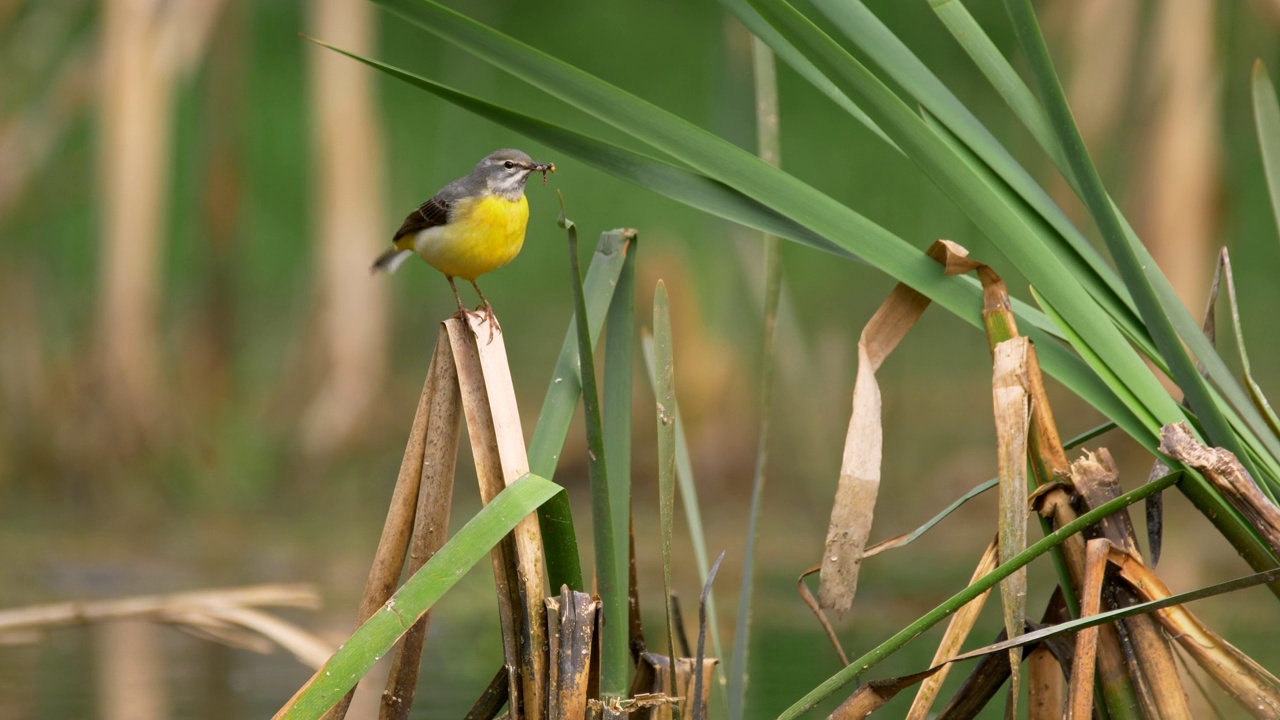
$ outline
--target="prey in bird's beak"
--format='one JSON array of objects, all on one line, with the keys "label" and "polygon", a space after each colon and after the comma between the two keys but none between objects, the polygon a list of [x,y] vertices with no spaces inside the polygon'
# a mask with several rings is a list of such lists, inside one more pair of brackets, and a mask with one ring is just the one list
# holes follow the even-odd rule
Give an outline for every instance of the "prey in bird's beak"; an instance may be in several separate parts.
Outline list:
[{"label": "prey in bird's beak", "polygon": [[534,163],[532,167],[532,172],[541,172],[543,176],[543,185],[545,186],[547,182],[547,173],[555,173],[556,169],[554,163]]}]

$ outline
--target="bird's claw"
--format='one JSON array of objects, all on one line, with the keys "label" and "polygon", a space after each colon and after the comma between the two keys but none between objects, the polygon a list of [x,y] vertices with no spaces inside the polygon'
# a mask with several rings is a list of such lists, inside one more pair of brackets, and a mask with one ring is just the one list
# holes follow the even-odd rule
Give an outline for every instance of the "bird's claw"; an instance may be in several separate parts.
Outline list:
[{"label": "bird's claw", "polygon": [[491,306],[486,304],[474,310],[463,308],[459,308],[455,316],[461,318],[468,319],[472,317],[478,318],[478,324],[483,325],[488,325],[489,330],[488,337],[486,344],[491,344],[495,336],[495,331],[498,331],[498,326],[495,315]]}]

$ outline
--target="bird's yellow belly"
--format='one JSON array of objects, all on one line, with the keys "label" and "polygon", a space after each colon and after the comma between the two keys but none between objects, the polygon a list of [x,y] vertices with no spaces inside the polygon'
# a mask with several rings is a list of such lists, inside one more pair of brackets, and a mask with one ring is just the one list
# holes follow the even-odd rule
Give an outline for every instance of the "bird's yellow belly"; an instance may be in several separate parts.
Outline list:
[{"label": "bird's yellow belly", "polygon": [[414,240],[414,248],[427,263],[448,276],[470,280],[505,265],[517,256],[522,247],[525,236],[528,216],[528,204],[524,195],[515,201],[493,196],[461,201],[451,209],[450,220],[446,225],[434,227],[418,233]]}]

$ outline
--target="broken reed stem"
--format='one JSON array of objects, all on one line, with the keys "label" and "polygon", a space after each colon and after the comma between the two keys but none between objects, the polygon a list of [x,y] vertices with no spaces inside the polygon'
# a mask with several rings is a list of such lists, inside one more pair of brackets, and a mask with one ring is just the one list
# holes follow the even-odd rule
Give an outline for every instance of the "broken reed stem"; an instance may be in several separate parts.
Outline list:
[{"label": "broken reed stem", "polygon": [[[413,527],[426,442],[426,435],[431,399],[437,391],[435,383],[437,365],[443,360],[439,342],[432,358],[415,413],[383,529],[357,613],[356,628],[367,620],[392,596],[399,583]],[[354,688],[324,715],[324,720],[343,720],[354,696]]]},{"label": "broken reed stem", "polygon": [[[501,331],[492,315],[487,320],[482,316],[468,314],[445,321],[457,371],[482,501],[487,505],[501,490],[528,472],[528,461]],[[546,575],[543,563],[541,534],[536,513],[525,517],[492,554],[504,639],[504,658],[511,667],[510,704],[513,719],[541,720],[546,714],[547,646],[545,617]]]},{"label": "broken reed stem", "polygon": [[196,591],[163,595],[149,595],[105,600],[69,602],[34,606],[0,611],[0,635],[6,635],[114,620],[152,616],[163,619],[164,614],[173,611],[187,611],[208,606],[266,606],[317,609],[320,604],[319,596],[310,585],[295,585],[267,584],[238,588]]},{"label": "broken reed stem", "polygon": [[1233,453],[1223,448],[1210,448],[1199,442],[1187,423],[1176,423],[1163,427],[1160,451],[1200,472],[1249,523],[1265,541],[1273,554],[1280,556],[1280,512],[1263,493]]},{"label": "broken reed stem", "polygon": [[[1148,615],[1139,615],[1119,621],[1115,626],[1126,650],[1131,656],[1131,676],[1145,715],[1163,718],[1190,718],[1185,692],[1174,661],[1172,650],[1155,619]],[[1101,448],[1095,453],[1086,453],[1071,464],[1070,479],[1085,508],[1095,507],[1121,494],[1118,472],[1107,449]],[[1115,547],[1139,557],[1136,532],[1126,509],[1105,518],[1087,532],[1090,537],[1104,537]],[[1119,608],[1137,603],[1134,593],[1125,585],[1112,582],[1104,585],[1104,603],[1107,608]]]},{"label": "broken reed stem", "polygon": [[[431,368],[434,392],[430,400],[413,535],[408,555],[407,574],[412,577],[447,541],[458,448],[461,405],[456,368],[450,356],[447,331],[441,327]],[[407,720],[413,702],[427,629],[431,615],[429,610],[406,634],[399,644],[382,699],[381,717],[385,720]]]},{"label": "broken reed stem", "polygon": [[[1067,720],[1086,720],[1092,717],[1094,691],[1094,674],[1096,666],[1099,627],[1095,626],[1083,629],[1077,633],[1074,657],[1071,673],[1070,699]],[[1109,542],[1104,539],[1096,539],[1088,542],[1086,546],[1085,579],[1081,591],[1081,618],[1100,613],[1102,587],[1107,561]]]}]

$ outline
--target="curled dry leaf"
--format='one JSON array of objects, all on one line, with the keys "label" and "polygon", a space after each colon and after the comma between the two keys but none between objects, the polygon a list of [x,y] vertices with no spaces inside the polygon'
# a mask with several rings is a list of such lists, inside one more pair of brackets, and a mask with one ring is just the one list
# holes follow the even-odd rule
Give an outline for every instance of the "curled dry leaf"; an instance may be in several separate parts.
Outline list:
[{"label": "curled dry leaf", "polygon": [[[856,590],[858,575],[871,528],[881,477],[882,444],[881,397],[875,373],[927,308],[930,300],[905,284],[898,284],[864,327],[858,345],[858,367],[853,394],[852,412],[843,452],[841,468],[823,555],[818,597],[822,608],[843,612],[851,606]],[[929,255],[942,264],[947,275],[969,272],[980,265],[967,259],[967,250],[949,241],[939,240],[930,248]]]}]

